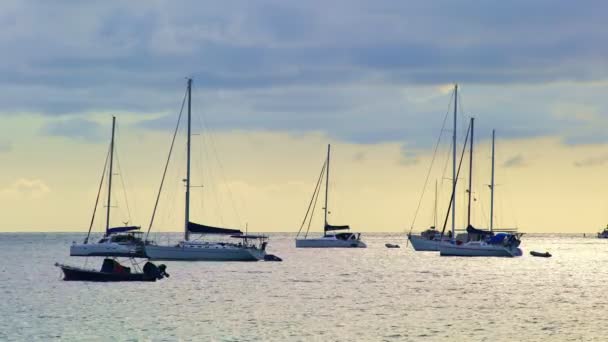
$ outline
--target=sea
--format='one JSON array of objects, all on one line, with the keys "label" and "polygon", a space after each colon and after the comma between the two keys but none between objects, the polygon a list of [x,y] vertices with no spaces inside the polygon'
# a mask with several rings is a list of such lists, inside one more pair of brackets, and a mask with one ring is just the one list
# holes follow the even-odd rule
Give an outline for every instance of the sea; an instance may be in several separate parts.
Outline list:
[{"label": "sea", "polygon": [[[363,234],[368,249],[295,249],[293,234],[270,234],[269,252],[282,258],[283,262],[164,262],[171,277],[152,283],[92,283],[63,281],[55,262],[94,268],[100,268],[102,258],[69,257],[69,244],[83,239],[82,234],[50,233],[4,234],[0,235],[0,341],[378,341],[607,341],[608,277],[608,241],[581,235],[523,235],[522,242],[524,256],[517,258],[471,258],[443,257],[431,252],[415,252],[407,244],[404,234]],[[531,250],[552,253],[552,258],[539,258],[528,255]],[[179,240],[178,234],[164,234],[163,239]],[[401,244],[400,249],[387,249],[385,243]]]}]

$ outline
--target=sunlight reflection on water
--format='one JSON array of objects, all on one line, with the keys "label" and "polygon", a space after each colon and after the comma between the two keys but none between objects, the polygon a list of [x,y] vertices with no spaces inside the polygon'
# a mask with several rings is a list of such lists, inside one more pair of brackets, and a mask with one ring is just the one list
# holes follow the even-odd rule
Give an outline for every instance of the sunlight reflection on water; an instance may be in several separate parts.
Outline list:
[{"label": "sunlight reflection on water", "polygon": [[[61,281],[59,270],[52,265],[57,261],[82,266],[86,258],[68,258],[70,241],[81,239],[80,235],[60,234],[0,234],[0,274],[0,340],[229,340],[248,341],[271,340],[417,340],[484,340],[501,341],[524,340],[604,340],[603,317],[608,301],[603,294],[608,278],[608,240],[562,236],[523,236],[524,256],[516,259],[484,258],[440,258],[436,253],[414,253],[406,244],[402,235],[366,234],[369,248],[333,250],[295,249],[292,234],[271,234],[270,252],[283,258],[284,262],[231,263],[166,262],[171,278],[154,283],[97,284]],[[549,251],[555,256],[547,259],[528,256],[530,250]],[[402,249],[386,249],[385,242],[401,243]],[[89,267],[98,267],[102,261],[98,258],[88,258]]]}]

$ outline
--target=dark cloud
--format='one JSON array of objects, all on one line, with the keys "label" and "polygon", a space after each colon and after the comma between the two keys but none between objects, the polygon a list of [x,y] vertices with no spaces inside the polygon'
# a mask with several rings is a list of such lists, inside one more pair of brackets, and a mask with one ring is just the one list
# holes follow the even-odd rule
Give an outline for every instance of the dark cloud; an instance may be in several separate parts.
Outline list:
[{"label": "dark cloud", "polygon": [[[329,4],[316,0],[298,3],[263,0],[254,2],[184,1],[179,7],[166,0],[149,4],[122,2],[87,3],[23,1],[11,2],[0,15],[0,46],[3,52],[0,86],[0,113],[28,112],[75,116],[96,111],[116,111],[137,113],[175,113],[183,96],[184,76],[194,76],[196,104],[207,112],[212,129],[255,129],[293,132],[322,131],[335,138],[362,143],[406,140],[410,146],[429,147],[434,140],[449,96],[423,101],[410,93],[416,87],[429,87],[457,81],[476,89],[464,94],[466,108],[480,118],[480,129],[500,128],[503,138],[563,134],[565,124],[553,120],[551,111],[557,101],[597,102],[604,90],[567,92],[566,86],[546,94],[540,86],[568,82],[575,85],[597,83],[607,80],[608,31],[603,28],[608,4],[599,0],[586,3],[520,0],[482,3],[443,0],[430,2],[338,0]],[[140,124],[144,128],[174,127],[172,115]],[[578,139],[577,132],[567,133],[566,144]],[[535,91],[515,90],[529,85],[539,86]]]}]

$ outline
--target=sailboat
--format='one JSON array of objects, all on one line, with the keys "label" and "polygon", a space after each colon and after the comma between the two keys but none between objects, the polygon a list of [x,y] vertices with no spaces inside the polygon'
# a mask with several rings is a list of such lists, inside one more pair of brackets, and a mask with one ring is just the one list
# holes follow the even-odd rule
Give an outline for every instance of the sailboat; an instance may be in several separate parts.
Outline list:
[{"label": "sailboat", "polygon": [[[152,260],[178,260],[201,261],[255,261],[262,260],[266,257],[267,236],[243,234],[241,230],[216,227],[194,223],[190,221],[190,183],[191,135],[191,103],[192,79],[187,79],[187,97],[188,101],[187,118],[187,153],[185,187],[185,206],[184,239],[175,245],[160,245],[150,242],[145,245],[145,255]],[[239,241],[238,243],[232,242],[220,242],[190,239],[190,234],[215,235],[228,236]],[[148,232],[149,233],[153,223],[156,206],[155,207]],[[160,196],[164,179],[164,173],[158,195]],[[172,143],[167,164],[168,164],[173,146]],[[178,120],[178,125],[181,118],[181,112]],[[158,196],[155,204],[158,204]]]},{"label": "sailboat", "polygon": [[[112,116],[112,131],[109,155],[105,163],[92,217],[88,233],[83,243],[73,243],[70,248],[70,256],[110,256],[133,257],[142,257],[144,243],[141,238],[140,226],[128,226],[110,227],[111,201],[112,185],[115,131],[116,118]],[[108,179],[108,190],[106,210],[106,219],[105,232],[102,238],[96,243],[89,242],[90,236],[94,221],[96,212],[108,162],[109,164],[107,175]]]},{"label": "sailboat", "polygon": [[451,210],[452,214],[452,228],[449,236],[443,234],[443,231],[438,231],[435,226],[433,226],[419,234],[408,233],[407,237],[412,246],[415,251],[439,251],[439,246],[449,241],[454,237],[455,231],[455,220],[456,198],[455,194],[457,187],[457,142],[458,92],[458,85],[456,84],[454,88],[454,100],[453,123],[452,150],[452,195],[450,201],[450,207],[447,211]]},{"label": "sailboat", "polygon": [[602,232],[597,233],[597,238],[604,239],[608,239],[608,225],[604,228]]},{"label": "sailboat", "polygon": [[[470,222],[471,188],[471,177],[469,185],[469,216],[467,230],[469,241],[464,243],[460,241],[453,241],[449,243],[442,244],[439,249],[441,256],[499,257],[514,257],[521,256],[522,252],[519,247],[521,234],[516,233],[514,230],[506,230],[502,229],[503,232],[495,233],[493,220],[494,212],[495,164],[495,130],[492,131],[492,163],[491,182],[490,187],[491,191],[490,218],[490,227],[489,231],[474,228]],[[471,157],[472,153],[472,139],[471,141]]]},{"label": "sailboat", "polygon": [[[365,248],[366,244],[361,239],[361,233],[348,232],[332,233],[337,231],[350,230],[350,226],[346,225],[330,225],[328,222],[328,212],[329,175],[330,155],[330,151],[331,147],[328,143],[327,153],[327,157],[323,167],[310,203],[298,235],[295,240],[297,248]],[[314,211],[314,205],[317,201],[319,193],[321,181],[325,173],[325,195],[324,216],[324,236],[316,238],[308,238],[308,234]],[[300,232],[308,221],[308,228],[303,238],[299,238]]]}]

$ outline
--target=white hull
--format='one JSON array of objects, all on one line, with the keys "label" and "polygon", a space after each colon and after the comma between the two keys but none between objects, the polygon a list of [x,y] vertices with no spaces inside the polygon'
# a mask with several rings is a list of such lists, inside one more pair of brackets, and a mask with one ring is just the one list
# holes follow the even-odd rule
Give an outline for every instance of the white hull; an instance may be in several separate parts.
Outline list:
[{"label": "white hull", "polygon": [[415,251],[439,251],[440,245],[448,242],[448,240],[430,240],[430,239],[415,235],[409,235],[408,238],[412,246]]},{"label": "white hull", "polygon": [[180,244],[175,246],[169,246],[147,245],[145,248],[145,253],[148,258],[152,260],[172,260],[195,261],[254,261],[263,260],[265,255],[265,251],[257,248],[249,247],[240,247],[231,245],[211,244],[189,245]]},{"label": "white hull", "polygon": [[331,237],[321,237],[323,238],[296,239],[296,247],[299,248],[367,248],[366,244],[362,241],[358,240],[342,240]]},{"label": "white hull", "polygon": [[131,257],[143,256],[143,250],[141,246],[129,244],[107,243],[91,243],[87,244],[73,244],[70,248],[70,256],[82,256],[86,257],[91,256],[108,256]]},{"label": "white hull", "polygon": [[517,247],[506,247],[502,245],[496,245],[481,243],[466,243],[459,245],[446,243],[441,245],[440,250],[440,256],[455,256],[478,257],[515,257],[523,255],[521,249]]}]

